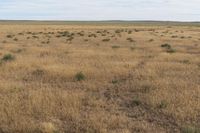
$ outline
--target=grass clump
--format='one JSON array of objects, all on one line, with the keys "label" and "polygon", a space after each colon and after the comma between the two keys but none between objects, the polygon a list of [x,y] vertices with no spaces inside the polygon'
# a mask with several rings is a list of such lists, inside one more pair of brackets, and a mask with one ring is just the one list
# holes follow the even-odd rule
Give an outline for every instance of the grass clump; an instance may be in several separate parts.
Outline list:
[{"label": "grass clump", "polygon": [[131,104],[133,107],[136,106],[138,106],[142,104],[140,100],[138,99],[134,99]]},{"label": "grass clump", "polygon": [[134,99],[129,101],[126,105],[128,108],[132,108],[142,105],[142,103],[138,98],[137,96],[135,99],[134,97]]},{"label": "grass clump", "polygon": [[179,37],[182,39],[183,39],[186,37],[184,36]]},{"label": "grass clump", "polygon": [[117,49],[121,47],[120,46],[114,45],[112,47],[113,49]]},{"label": "grass clump", "polygon": [[45,74],[45,71],[42,69],[37,69],[32,72],[33,75],[37,75],[41,76]]},{"label": "grass clump", "polygon": [[14,41],[18,41],[18,39],[16,38],[14,38]]},{"label": "grass clump", "polygon": [[136,42],[131,38],[127,38],[128,41],[131,42]]},{"label": "grass clump", "polygon": [[170,48],[165,51],[168,53],[175,53],[177,51],[175,49],[171,48]]},{"label": "grass clump", "polygon": [[164,100],[162,100],[160,104],[159,103],[158,108],[163,109],[167,107],[168,103]]},{"label": "grass clump", "polygon": [[155,40],[153,39],[149,39],[149,42],[153,42]]},{"label": "grass clump", "polygon": [[13,38],[13,35],[8,35],[5,37],[9,38]]},{"label": "grass clump", "polygon": [[171,47],[171,45],[166,43],[167,44],[162,44],[161,47],[170,49]]},{"label": "grass clump", "polygon": [[101,41],[106,42],[110,41],[110,39],[104,39]]},{"label": "grass clump", "polygon": [[117,80],[112,80],[112,84],[116,84],[120,81]]},{"label": "grass clump", "polygon": [[116,29],[118,30],[114,30],[116,31],[114,32],[118,34],[122,32],[121,31],[120,29]]},{"label": "grass clump", "polygon": [[6,56],[5,54],[1,60],[4,61],[11,61],[15,59],[15,57],[11,54],[6,54]]},{"label": "grass clump", "polygon": [[75,78],[77,81],[81,81],[85,80],[86,77],[85,76],[82,72],[78,72],[75,76]]},{"label": "grass clump", "polygon": [[131,46],[130,49],[130,50],[134,51],[132,50],[135,50],[135,47]]},{"label": "grass clump", "polygon": [[13,49],[15,50],[11,50],[11,52],[16,53],[20,53],[26,49]]},{"label": "grass clump", "polygon": [[181,133],[200,133],[200,128],[193,127],[187,126],[188,127],[184,127],[181,129]]},{"label": "grass clump", "polygon": [[3,41],[1,42],[3,43],[7,43],[7,41],[5,40]]},{"label": "grass clump", "polygon": [[172,45],[165,43],[167,44],[162,44],[161,47],[166,49],[166,52],[169,53],[175,53],[177,51],[170,46]]},{"label": "grass clump", "polygon": [[132,34],[132,31],[130,30],[129,29],[128,34]]},{"label": "grass clump", "polygon": [[180,63],[186,64],[190,64],[190,61],[188,60],[183,60],[179,62],[182,62]]},{"label": "grass clump", "polygon": [[174,35],[172,36],[170,37],[172,38],[178,38],[178,36]]}]

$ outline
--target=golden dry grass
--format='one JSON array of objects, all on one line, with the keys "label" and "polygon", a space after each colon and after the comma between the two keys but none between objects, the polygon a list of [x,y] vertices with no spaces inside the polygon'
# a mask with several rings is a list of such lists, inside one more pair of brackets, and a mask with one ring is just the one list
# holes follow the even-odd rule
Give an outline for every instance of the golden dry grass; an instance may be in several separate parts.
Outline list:
[{"label": "golden dry grass", "polygon": [[[0,25],[0,59],[1,57],[0,69],[0,133],[87,133],[125,133],[144,132],[148,133],[183,132],[200,132],[200,122],[200,28],[189,26],[135,26],[115,25],[111,26],[79,25],[12,25]],[[172,48],[161,47],[162,44],[169,44]],[[77,80],[77,73],[79,77],[81,72],[82,77],[80,81]]]}]

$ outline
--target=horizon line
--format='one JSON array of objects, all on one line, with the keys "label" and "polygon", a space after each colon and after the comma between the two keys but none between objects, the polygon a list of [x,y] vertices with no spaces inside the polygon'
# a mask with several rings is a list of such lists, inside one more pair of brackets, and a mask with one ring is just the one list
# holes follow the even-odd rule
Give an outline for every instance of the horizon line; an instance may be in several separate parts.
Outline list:
[{"label": "horizon line", "polygon": [[174,20],[108,20],[110,19],[106,20],[108,19],[102,20],[63,20],[65,19],[61,20],[55,20],[51,19],[53,20],[48,19],[50,20],[35,19],[0,19],[0,21],[29,21],[44,22],[173,22],[188,23],[200,23],[200,21],[186,21],[176,20],[178,21]]}]

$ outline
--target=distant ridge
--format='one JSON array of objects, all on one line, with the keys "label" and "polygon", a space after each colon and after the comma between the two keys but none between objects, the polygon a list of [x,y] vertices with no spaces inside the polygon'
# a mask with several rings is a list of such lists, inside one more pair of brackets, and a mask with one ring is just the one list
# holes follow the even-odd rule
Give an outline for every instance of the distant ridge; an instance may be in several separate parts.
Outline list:
[{"label": "distant ridge", "polygon": [[194,21],[190,22],[172,21],[156,21],[150,20],[142,21],[138,20],[134,21],[126,20],[111,20],[93,21],[74,21],[54,20],[0,20],[0,24],[27,24],[46,25],[71,25],[75,24],[76,25],[83,24],[87,25],[90,24],[94,25],[111,24],[118,24],[135,25],[168,25],[174,25],[179,26],[177,25],[184,26],[200,26],[200,22]]}]

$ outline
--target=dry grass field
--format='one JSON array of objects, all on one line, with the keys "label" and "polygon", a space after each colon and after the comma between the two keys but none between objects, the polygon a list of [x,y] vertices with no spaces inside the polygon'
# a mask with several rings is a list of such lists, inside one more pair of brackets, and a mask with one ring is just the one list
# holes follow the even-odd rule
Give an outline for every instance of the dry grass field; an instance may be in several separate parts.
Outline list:
[{"label": "dry grass field", "polygon": [[68,25],[0,24],[0,133],[138,133],[200,133],[200,27],[196,26],[134,25],[117,24],[99,25]]}]

